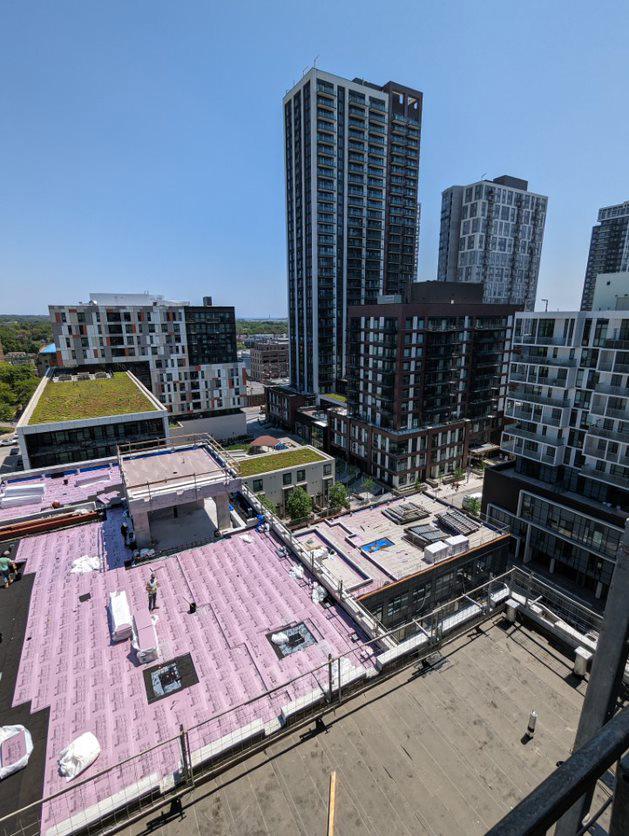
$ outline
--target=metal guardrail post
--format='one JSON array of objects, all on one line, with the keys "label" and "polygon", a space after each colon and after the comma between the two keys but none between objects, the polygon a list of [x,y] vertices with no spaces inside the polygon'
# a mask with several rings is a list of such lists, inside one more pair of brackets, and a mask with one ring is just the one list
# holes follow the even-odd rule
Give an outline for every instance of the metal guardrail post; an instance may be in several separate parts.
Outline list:
[{"label": "metal guardrail post", "polygon": [[626,836],[629,832],[629,755],[625,755],[618,763],[616,771],[616,778],[609,832],[609,836]]},{"label": "metal guardrail post", "polygon": [[341,669],[341,657],[339,656],[337,661],[338,671],[338,700],[340,704],[342,701],[342,692]]},{"label": "metal guardrail post", "polygon": [[182,761],[182,769],[184,780],[185,782],[191,780],[191,763],[189,757],[189,752],[187,734],[182,724],[180,724],[180,733],[179,738]]},{"label": "metal guardrail post", "polygon": [[332,702],[333,680],[333,664],[332,660],[333,658],[331,652],[328,655],[328,668],[329,690],[329,701]]}]

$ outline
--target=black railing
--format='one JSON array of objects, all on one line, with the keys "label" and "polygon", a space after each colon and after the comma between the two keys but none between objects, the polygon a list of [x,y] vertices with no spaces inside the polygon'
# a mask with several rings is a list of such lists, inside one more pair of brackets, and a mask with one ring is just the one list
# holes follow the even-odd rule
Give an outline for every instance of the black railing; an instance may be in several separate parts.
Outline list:
[{"label": "black railing", "polygon": [[[586,793],[591,790],[604,772],[617,761],[629,747],[629,708],[625,708],[611,720],[587,743],[578,750],[498,823],[488,831],[487,836],[535,836],[546,833],[561,816]],[[625,795],[617,792],[613,804],[627,803]],[[612,818],[619,812],[614,810]]]}]

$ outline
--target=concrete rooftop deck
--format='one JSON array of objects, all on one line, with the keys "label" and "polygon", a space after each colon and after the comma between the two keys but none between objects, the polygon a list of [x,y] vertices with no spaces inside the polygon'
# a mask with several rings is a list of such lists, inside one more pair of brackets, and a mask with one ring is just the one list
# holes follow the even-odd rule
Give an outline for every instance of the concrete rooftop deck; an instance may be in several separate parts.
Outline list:
[{"label": "concrete rooftop deck", "polygon": [[[554,769],[557,761],[567,758],[573,741],[586,683],[577,684],[570,673],[572,663],[538,634],[522,627],[504,627],[500,617],[461,637],[444,648],[445,663],[440,669],[418,674],[409,668],[346,703],[327,716],[328,731],[311,736],[295,732],[194,790],[186,802],[185,817],[156,830],[165,836],[240,836],[247,833],[287,836],[325,833],[330,772],[337,770],[336,830],[337,834],[437,834],[445,836],[471,836],[484,833]],[[525,746],[521,742],[531,707],[539,712],[536,737]],[[143,834],[154,815],[120,832],[127,836]],[[606,797],[599,789],[595,798],[596,807]]]},{"label": "concrete rooftop deck", "polygon": [[[423,549],[404,538],[406,529],[421,524],[430,524],[439,527],[435,515],[454,510],[461,512],[445,502],[424,493],[419,493],[362,510],[350,512],[334,519],[320,522],[308,530],[298,533],[297,537],[305,548],[315,550],[332,546],[336,553],[324,559],[325,566],[344,584],[345,589],[353,591],[355,595],[362,595],[433,566],[433,562],[424,560]],[[382,511],[411,502],[421,506],[430,514],[423,519],[401,525],[388,518]],[[468,536],[470,549],[500,538],[502,533],[479,522],[479,529]],[[369,553],[362,551],[362,547],[377,540],[386,538],[392,541],[392,545]],[[452,536],[452,532],[442,530],[442,539]]]},{"label": "concrete rooftop deck", "polygon": [[189,448],[185,447],[171,452],[158,451],[145,454],[136,454],[122,459],[122,470],[125,484],[128,490],[150,484],[160,484],[174,488],[195,478],[210,475],[223,475],[223,470],[216,460],[210,455],[204,447],[195,447]]}]

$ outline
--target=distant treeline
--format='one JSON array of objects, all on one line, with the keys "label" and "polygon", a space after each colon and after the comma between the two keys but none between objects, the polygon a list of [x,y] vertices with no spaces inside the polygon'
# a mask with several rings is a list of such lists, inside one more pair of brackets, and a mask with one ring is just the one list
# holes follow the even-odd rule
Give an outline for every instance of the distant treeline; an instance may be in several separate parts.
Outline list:
[{"label": "distant treeline", "polygon": [[255,320],[237,319],[236,326],[237,333],[245,335],[254,334],[270,334],[279,335],[288,333],[288,324],[287,319],[267,320]]},{"label": "distant treeline", "polygon": [[16,352],[37,353],[42,346],[52,341],[52,328],[48,316],[26,315],[0,315],[0,340],[5,353]]}]

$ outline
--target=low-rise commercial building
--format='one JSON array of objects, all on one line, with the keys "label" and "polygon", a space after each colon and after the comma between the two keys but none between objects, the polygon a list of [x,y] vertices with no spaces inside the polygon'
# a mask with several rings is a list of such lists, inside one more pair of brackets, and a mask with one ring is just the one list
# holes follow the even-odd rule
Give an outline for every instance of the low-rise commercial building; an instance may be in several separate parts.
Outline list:
[{"label": "low-rise commercial building", "polygon": [[516,559],[555,576],[558,583],[575,584],[603,604],[606,598],[629,509],[629,315],[620,311],[585,312],[521,313],[516,316],[505,413],[513,421],[504,428],[501,448],[515,457],[515,463],[485,473],[482,507],[490,519],[509,525],[517,542]]},{"label": "low-rise commercial building", "polygon": [[313,498],[315,505],[320,508],[326,507],[329,488],[335,481],[335,459],[325,453],[310,446],[303,446],[296,449],[252,456],[239,462],[239,472],[245,485],[255,494],[264,494],[281,512],[285,511],[288,498],[293,489],[300,486]]},{"label": "low-rise commercial building", "polygon": [[41,381],[19,421],[16,429],[18,442],[25,469],[49,467],[56,465],[110,457],[116,455],[118,445],[128,441],[137,442],[169,436],[168,414],[164,406],[130,372],[65,374],[53,376],[50,372]]}]

